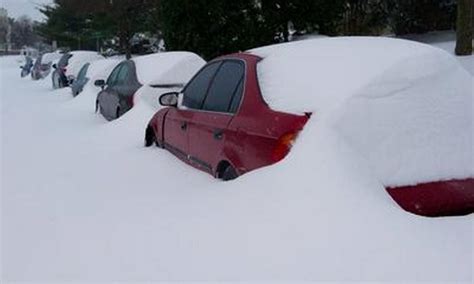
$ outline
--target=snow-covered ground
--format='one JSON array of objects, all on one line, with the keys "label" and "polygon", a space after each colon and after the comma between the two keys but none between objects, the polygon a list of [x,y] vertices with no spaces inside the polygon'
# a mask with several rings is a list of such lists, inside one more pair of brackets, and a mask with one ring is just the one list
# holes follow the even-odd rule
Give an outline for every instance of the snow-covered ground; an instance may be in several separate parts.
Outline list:
[{"label": "snow-covered ground", "polygon": [[72,98],[69,90],[52,91],[50,79],[37,82],[20,78],[17,57],[4,57],[0,59],[1,79],[1,279],[6,281],[61,282],[69,281],[96,282],[175,280],[254,281],[274,280],[287,281],[428,281],[473,283],[474,216],[429,219],[406,213],[393,202],[377,179],[371,177],[369,168],[345,143],[311,120],[290,155],[280,164],[250,173],[232,182],[223,183],[184,164],[166,151],[143,147],[144,127],[154,112],[146,103],[140,103],[119,120],[108,122],[96,114],[90,99]]}]

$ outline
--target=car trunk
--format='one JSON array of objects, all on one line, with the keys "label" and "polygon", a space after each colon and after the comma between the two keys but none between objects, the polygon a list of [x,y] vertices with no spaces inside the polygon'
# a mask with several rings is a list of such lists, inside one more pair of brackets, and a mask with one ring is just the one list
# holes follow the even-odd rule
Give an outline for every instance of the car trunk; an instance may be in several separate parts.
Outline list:
[{"label": "car trunk", "polygon": [[432,182],[409,186],[391,187],[387,188],[388,192],[395,201],[406,211],[419,215],[431,217],[466,215],[474,212],[474,178],[467,179]]}]

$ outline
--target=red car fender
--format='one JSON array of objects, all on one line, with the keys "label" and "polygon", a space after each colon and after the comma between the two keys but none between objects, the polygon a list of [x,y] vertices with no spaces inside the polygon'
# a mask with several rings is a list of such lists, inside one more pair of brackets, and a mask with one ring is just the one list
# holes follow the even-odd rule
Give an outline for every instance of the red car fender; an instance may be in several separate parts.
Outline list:
[{"label": "red car fender", "polygon": [[[219,156],[224,158],[219,161],[215,161],[218,163],[223,162],[221,161],[226,161],[235,169],[239,176],[242,175],[247,172],[239,156],[235,149],[229,147],[225,147],[221,152]],[[218,168],[214,169],[214,176],[218,175],[217,174],[217,169]]]},{"label": "red car fender", "polygon": [[165,118],[166,120],[166,116],[170,109],[168,108],[164,108],[157,112],[153,117],[150,123],[150,125],[152,128],[155,134],[156,139],[159,141],[163,142],[164,140],[164,131],[163,133]]}]

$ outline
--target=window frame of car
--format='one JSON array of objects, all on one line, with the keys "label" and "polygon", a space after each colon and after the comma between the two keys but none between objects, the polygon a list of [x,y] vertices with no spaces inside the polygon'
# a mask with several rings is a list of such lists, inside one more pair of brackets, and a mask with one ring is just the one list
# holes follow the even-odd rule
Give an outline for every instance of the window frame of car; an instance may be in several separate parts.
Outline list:
[{"label": "window frame of car", "polygon": [[121,70],[124,65],[125,62],[121,62],[115,67],[107,79],[106,83],[107,87],[111,87],[112,88],[118,86],[114,83],[117,81],[116,76],[117,78]]},{"label": "window frame of car", "polygon": [[80,70],[78,74],[76,82],[77,81],[81,81],[85,80],[85,79],[87,75],[88,70],[90,66],[90,63],[85,63],[87,64],[84,64],[82,68]]},{"label": "window frame of car", "polygon": [[[201,104],[200,108],[191,108],[186,106],[182,104],[182,100],[179,105],[182,110],[196,111],[199,112],[214,113],[233,116],[237,114],[240,109],[245,96],[247,77],[247,63],[245,60],[238,58],[226,58],[212,61],[207,64],[194,76],[180,93],[184,98],[185,93],[188,87],[201,73],[201,71],[213,64],[217,64],[219,65],[217,69],[210,80],[207,86],[205,94]],[[239,62],[243,68],[243,74],[235,88],[227,110],[226,112],[209,110],[204,110],[203,107],[208,96],[210,90],[214,82],[217,75],[221,69],[224,64],[230,61]],[[236,92],[239,88],[240,84],[243,84],[240,97],[240,101],[234,112],[231,111],[231,107],[235,97]]]}]

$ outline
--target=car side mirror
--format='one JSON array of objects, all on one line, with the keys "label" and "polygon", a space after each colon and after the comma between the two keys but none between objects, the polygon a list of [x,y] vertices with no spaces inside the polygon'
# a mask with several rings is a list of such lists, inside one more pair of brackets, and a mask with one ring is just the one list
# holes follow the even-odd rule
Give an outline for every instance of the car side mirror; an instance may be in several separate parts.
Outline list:
[{"label": "car side mirror", "polygon": [[57,64],[53,64],[52,67],[55,69],[57,69]]},{"label": "car side mirror", "polygon": [[179,93],[177,92],[170,92],[168,93],[163,94],[159,97],[159,101],[160,105],[168,107],[177,107],[178,103],[178,99]]},{"label": "car side mirror", "polygon": [[96,80],[94,83],[94,84],[96,87],[100,87],[100,88],[104,89],[105,85],[106,85],[105,80],[99,79],[100,80]]}]

